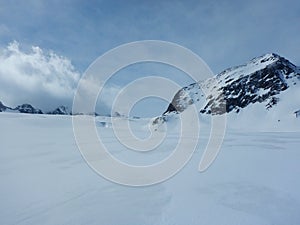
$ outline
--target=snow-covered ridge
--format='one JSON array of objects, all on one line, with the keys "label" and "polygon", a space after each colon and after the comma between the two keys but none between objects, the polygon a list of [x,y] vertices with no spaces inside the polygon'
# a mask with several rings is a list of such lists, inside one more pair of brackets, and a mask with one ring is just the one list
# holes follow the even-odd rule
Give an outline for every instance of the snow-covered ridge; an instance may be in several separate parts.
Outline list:
[{"label": "snow-covered ridge", "polygon": [[63,115],[70,115],[71,113],[66,106],[60,106],[53,110],[52,111],[44,112],[40,109],[36,108],[30,104],[26,104],[18,105],[18,106],[14,108],[7,106],[5,106],[0,100],[0,112],[13,112],[18,113],[37,114],[44,114]]},{"label": "snow-covered ridge", "polygon": [[[216,115],[221,114],[228,113],[233,111],[238,113],[241,109],[245,108],[251,104],[258,103],[262,103],[267,110],[271,108],[280,101],[280,94],[288,89],[299,90],[300,76],[300,72],[299,68],[284,58],[276,54],[270,53],[253,59],[243,65],[233,67],[225,70],[214,77],[202,82],[195,83],[183,88],[177,92],[165,113],[165,115],[171,112],[183,112],[190,104],[196,104],[200,113]],[[291,99],[286,100],[291,102]]]}]

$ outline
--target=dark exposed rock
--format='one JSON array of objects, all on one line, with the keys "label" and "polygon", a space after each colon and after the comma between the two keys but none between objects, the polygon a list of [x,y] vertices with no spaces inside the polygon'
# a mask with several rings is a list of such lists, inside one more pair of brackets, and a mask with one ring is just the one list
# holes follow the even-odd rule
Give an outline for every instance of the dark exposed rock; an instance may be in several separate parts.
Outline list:
[{"label": "dark exposed rock", "polygon": [[42,110],[35,108],[31,105],[29,104],[23,104],[21,105],[20,105],[13,109],[14,110],[16,110],[20,112],[21,113],[37,114],[43,114]]},{"label": "dark exposed rock", "polygon": [[0,100],[0,112],[2,112],[6,111],[6,110],[8,107],[4,105],[3,104]]},{"label": "dark exposed rock", "polygon": [[62,115],[70,115],[70,113],[67,107],[63,106],[60,106],[54,110],[47,113],[47,114]]}]

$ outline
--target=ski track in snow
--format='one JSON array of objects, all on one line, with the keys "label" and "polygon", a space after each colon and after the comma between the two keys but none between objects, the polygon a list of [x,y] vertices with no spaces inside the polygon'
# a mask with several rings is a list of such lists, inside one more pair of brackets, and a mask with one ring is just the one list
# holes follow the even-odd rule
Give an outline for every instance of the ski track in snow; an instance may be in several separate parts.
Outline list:
[{"label": "ski track in snow", "polygon": [[[204,133],[200,138],[200,144],[189,163],[177,174],[165,182],[147,187],[135,188],[114,184],[98,175],[86,164],[76,146],[72,130],[71,116],[30,115],[6,113],[0,113],[1,130],[0,171],[0,224],[6,225],[65,224],[144,225],[150,224],[177,225],[183,224],[196,225],[244,224],[275,225],[297,225],[300,221],[300,182],[298,176],[300,172],[300,132],[261,132],[228,130],[220,153],[215,161],[207,171],[200,174],[197,170],[208,135]],[[97,126],[107,147],[113,149],[112,154],[120,159],[129,160],[133,156],[137,159],[148,158],[140,163],[147,163],[162,159],[172,152],[177,135],[172,134],[162,147],[147,153],[128,153],[127,149],[118,144],[110,128]],[[138,130],[145,122],[136,120],[132,127],[141,133],[145,130]]]}]

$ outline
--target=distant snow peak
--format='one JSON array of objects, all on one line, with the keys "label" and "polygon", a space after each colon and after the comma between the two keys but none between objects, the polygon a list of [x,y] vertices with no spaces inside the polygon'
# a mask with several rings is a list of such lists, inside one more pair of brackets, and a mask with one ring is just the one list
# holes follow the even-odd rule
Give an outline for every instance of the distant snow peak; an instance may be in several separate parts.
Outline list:
[{"label": "distant snow peak", "polygon": [[55,109],[55,110],[48,112],[48,114],[61,115],[69,115],[70,113],[70,112],[66,106],[60,106]]},{"label": "distant snow peak", "polygon": [[21,113],[37,114],[43,114],[42,110],[38,109],[39,108],[34,108],[32,105],[28,104],[24,104],[20,105],[13,109],[13,110],[18,111]]},{"label": "distant snow peak", "polygon": [[67,107],[65,106],[60,106],[56,108],[56,109],[52,111],[47,111],[49,112],[45,113],[40,109],[36,108],[30,104],[27,103],[25,104],[18,105],[18,106],[14,108],[6,106],[0,101],[0,112],[6,112],[4,111],[11,112],[21,113],[32,114],[44,114],[63,115],[69,115],[71,114]]}]

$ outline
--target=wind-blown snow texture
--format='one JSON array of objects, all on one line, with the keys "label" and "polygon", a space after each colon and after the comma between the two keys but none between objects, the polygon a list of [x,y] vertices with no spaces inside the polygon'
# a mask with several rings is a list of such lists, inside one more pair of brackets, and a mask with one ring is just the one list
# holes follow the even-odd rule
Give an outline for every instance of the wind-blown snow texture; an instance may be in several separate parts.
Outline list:
[{"label": "wind-blown snow texture", "polygon": [[[241,224],[246,225],[298,225],[300,220],[300,182],[298,178],[300,170],[299,132],[272,132],[268,133],[228,131],[219,155],[211,167],[205,173],[200,173],[196,170],[209,134],[201,132],[200,143],[190,162],[175,176],[163,183],[149,187],[133,188],[114,184],[99,176],[90,168],[80,155],[73,136],[70,116],[0,113],[1,133],[0,164],[0,224],[63,225],[70,224],[141,225],[180,225],[184,224],[199,225]],[[107,147],[113,155],[123,161],[145,163],[156,162],[170,155],[178,140],[173,129],[163,146],[146,154],[128,150],[117,141],[110,126],[111,118],[97,117],[96,122],[100,136]],[[134,133],[147,134],[148,120],[142,119],[131,120],[130,121]],[[112,118],[116,120],[128,120],[125,118]],[[190,135],[185,134],[185,139]]]}]

